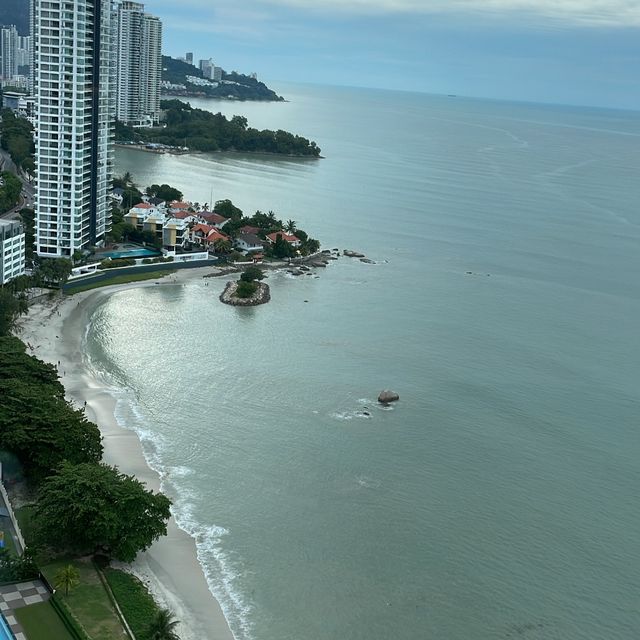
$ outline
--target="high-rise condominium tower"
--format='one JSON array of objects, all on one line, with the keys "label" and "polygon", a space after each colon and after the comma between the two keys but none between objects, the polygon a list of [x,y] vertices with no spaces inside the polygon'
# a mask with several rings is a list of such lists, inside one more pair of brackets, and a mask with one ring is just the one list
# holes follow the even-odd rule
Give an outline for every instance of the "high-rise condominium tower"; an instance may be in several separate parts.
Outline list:
[{"label": "high-rise condominium tower", "polygon": [[32,75],[36,102],[36,250],[43,257],[69,257],[77,250],[100,243],[110,226],[110,215],[107,196],[111,175],[113,148],[114,95],[113,16],[110,0],[31,0],[32,41],[33,53]]},{"label": "high-rise condominium tower", "polygon": [[160,114],[160,86],[162,67],[161,56],[162,24],[159,19],[144,12],[144,5],[136,2],[124,1],[117,6],[117,119],[130,125],[139,126],[149,126],[158,122]]},{"label": "high-rise condominium tower", "polygon": [[0,79],[9,80],[13,78],[18,72],[18,47],[19,37],[15,26],[0,26]]}]

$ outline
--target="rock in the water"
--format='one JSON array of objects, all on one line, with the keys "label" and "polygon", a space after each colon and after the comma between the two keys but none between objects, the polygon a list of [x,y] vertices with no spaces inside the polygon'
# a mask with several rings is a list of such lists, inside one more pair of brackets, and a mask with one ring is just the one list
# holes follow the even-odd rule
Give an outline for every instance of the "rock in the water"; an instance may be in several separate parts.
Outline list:
[{"label": "rock in the water", "polygon": [[377,263],[373,260],[368,258],[360,258],[360,261],[364,263],[371,264],[375,264]]},{"label": "rock in the water", "polygon": [[359,258],[363,258],[366,256],[365,255],[359,252],[354,251],[350,250],[344,250],[343,252],[344,256],[351,257]]},{"label": "rock in the water", "polygon": [[399,401],[399,395],[395,392],[388,390],[384,390],[379,394],[378,398],[378,402],[385,404],[392,402]]}]

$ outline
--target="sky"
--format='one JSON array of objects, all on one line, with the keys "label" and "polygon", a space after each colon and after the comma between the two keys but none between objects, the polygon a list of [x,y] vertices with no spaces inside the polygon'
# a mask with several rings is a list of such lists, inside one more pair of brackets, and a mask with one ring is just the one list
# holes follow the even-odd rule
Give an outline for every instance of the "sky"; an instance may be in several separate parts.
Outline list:
[{"label": "sky", "polygon": [[640,0],[319,0],[147,0],[145,10],[162,18],[164,26],[163,53],[177,57],[193,51],[195,59],[210,58],[227,71],[256,72],[265,83],[283,81],[369,87],[525,101],[640,109]]}]

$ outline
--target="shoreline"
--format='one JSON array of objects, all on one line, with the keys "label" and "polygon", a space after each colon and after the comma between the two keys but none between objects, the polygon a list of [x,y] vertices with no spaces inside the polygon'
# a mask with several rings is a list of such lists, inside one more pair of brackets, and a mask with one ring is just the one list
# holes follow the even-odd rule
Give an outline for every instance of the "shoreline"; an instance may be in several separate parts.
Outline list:
[{"label": "shoreline", "polygon": [[[134,476],[155,492],[161,490],[162,476],[147,463],[140,439],[134,430],[119,425],[115,413],[117,401],[112,389],[88,370],[82,351],[82,341],[85,335],[89,316],[103,300],[115,293],[134,288],[156,286],[153,280],[110,286],[34,304],[29,310],[28,315],[20,319],[15,333],[27,346],[27,352],[56,366],[59,361],[60,381],[64,386],[66,398],[78,407],[86,406],[87,417],[98,425],[102,436],[104,449],[103,463],[118,466],[121,472]],[[195,538],[179,528],[173,514],[167,526],[167,535],[155,542],[147,551],[139,553],[135,561],[129,565],[116,565],[131,572],[143,581],[160,605],[170,607],[179,621],[178,632],[182,640],[235,640],[221,606],[212,593],[199,560]],[[211,266],[179,271],[164,284],[173,285],[201,278],[211,272]]]}]

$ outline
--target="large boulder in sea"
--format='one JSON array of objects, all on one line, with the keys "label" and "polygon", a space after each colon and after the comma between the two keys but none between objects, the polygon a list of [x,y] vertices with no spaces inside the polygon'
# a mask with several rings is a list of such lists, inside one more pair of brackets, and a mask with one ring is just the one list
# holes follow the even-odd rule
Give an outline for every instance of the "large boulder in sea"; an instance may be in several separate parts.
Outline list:
[{"label": "large boulder in sea", "polygon": [[393,391],[387,390],[383,390],[378,397],[378,402],[385,404],[391,403],[399,400],[399,394]]}]

